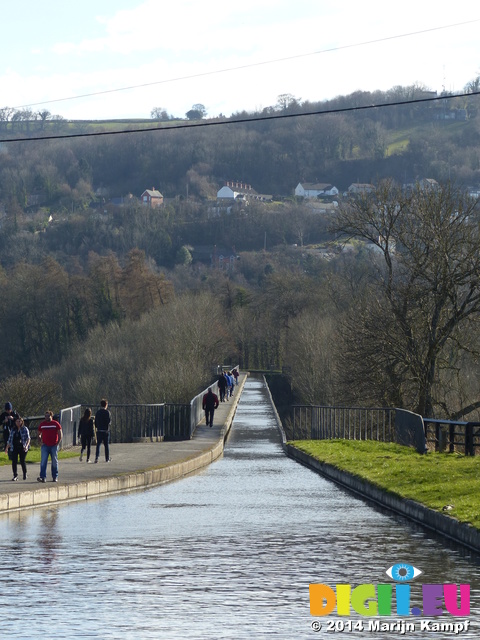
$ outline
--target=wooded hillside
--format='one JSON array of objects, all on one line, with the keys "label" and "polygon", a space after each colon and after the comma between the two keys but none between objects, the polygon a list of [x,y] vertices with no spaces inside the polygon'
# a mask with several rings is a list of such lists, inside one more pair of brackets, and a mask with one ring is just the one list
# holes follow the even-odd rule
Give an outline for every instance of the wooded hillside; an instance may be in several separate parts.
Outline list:
[{"label": "wooded hillside", "polygon": [[[260,193],[290,196],[299,181],[333,183],[343,192],[353,182],[374,182],[387,176],[404,183],[427,177],[441,181],[454,179],[465,185],[480,185],[478,96],[422,102],[400,105],[395,103],[425,98],[425,89],[414,87],[396,87],[388,92],[359,92],[322,103],[300,103],[293,99],[257,113],[238,113],[214,126],[175,129],[176,122],[81,123],[53,120],[0,120],[4,140],[0,165],[0,200],[10,212],[16,204],[23,210],[29,203],[28,196],[41,195],[48,209],[72,211],[90,204],[96,190],[108,197],[124,196],[130,193],[138,197],[147,188],[157,187],[167,198],[182,196],[212,198],[225,180],[238,180],[252,185]],[[37,136],[96,134],[110,132],[108,136],[32,141]],[[319,115],[237,123],[233,121],[257,117],[288,116],[322,111]],[[158,131],[140,132],[143,127],[157,124]],[[112,132],[126,129],[137,130],[119,136]],[[28,142],[12,142],[19,137],[28,138]],[[369,105],[389,105],[373,109]]]},{"label": "wooded hillside", "polygon": [[[299,401],[330,404],[350,402],[399,406],[445,415],[462,415],[477,408],[477,354],[480,335],[476,320],[478,265],[468,252],[468,270],[457,272],[464,250],[477,242],[478,224],[476,205],[464,188],[480,185],[479,122],[476,111],[477,97],[359,110],[353,108],[424,95],[423,89],[412,87],[385,93],[358,93],[322,104],[300,104],[294,100],[264,111],[266,116],[349,109],[345,112],[188,128],[50,140],[31,140],[38,132],[34,126],[4,120],[0,150],[0,244],[1,346],[3,357],[0,394],[13,399],[25,386],[25,374],[36,383],[48,382],[48,395],[70,403],[108,395],[111,402],[187,401],[212,378],[212,366],[224,362],[238,363],[245,368],[283,368],[290,372],[291,388]],[[336,214],[294,199],[293,190],[299,181],[328,182],[345,191],[353,181],[377,184],[378,193],[352,202],[339,196]],[[231,178],[251,184],[258,192],[276,195],[274,201],[216,209],[217,188]],[[377,209],[392,212],[390,253],[376,240],[385,236],[384,220],[369,237]],[[437,249],[451,239],[455,223],[456,253],[443,282],[439,279],[445,260]],[[426,250],[437,257],[427,281],[414,271],[415,259]],[[157,210],[142,206],[139,195],[154,186],[162,192],[166,203]],[[417,186],[407,193],[400,186],[425,178],[437,179],[440,189],[423,197]],[[77,132],[76,123],[45,122],[41,134]],[[466,292],[472,313],[463,318],[456,306]],[[224,250],[235,259],[221,267],[211,257]],[[444,321],[446,333],[430,346],[434,326]],[[412,299],[404,289],[408,268],[415,283]],[[85,133],[109,127],[108,123],[81,124]],[[397,251],[418,236],[420,244],[411,243],[411,256]],[[231,120],[248,119],[253,114],[234,114]],[[114,197],[124,197],[122,207],[110,202]],[[364,230],[353,224],[364,215]],[[390,288],[382,289],[390,269]],[[438,303],[438,316],[429,311]],[[399,206],[405,217],[396,219]]]}]

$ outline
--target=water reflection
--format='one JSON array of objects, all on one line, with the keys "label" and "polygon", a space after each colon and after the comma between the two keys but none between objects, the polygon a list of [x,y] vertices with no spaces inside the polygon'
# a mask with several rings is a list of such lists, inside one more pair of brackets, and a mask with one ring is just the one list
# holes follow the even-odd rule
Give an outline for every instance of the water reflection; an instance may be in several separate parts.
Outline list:
[{"label": "water reflection", "polygon": [[[248,380],[224,457],[197,475],[147,491],[9,516],[0,521],[4,557],[9,561],[1,570],[8,593],[0,607],[3,637],[118,638],[127,639],[190,638],[326,638],[332,634],[312,632],[308,592],[309,582],[358,584],[387,582],[386,569],[398,561],[405,561],[423,570],[422,582],[472,583],[472,630],[461,637],[477,638],[480,573],[475,555],[433,538],[418,527],[364,503],[284,456],[262,382]],[[28,600],[28,624],[20,624],[12,602]],[[366,638],[365,632],[349,632],[347,637]],[[378,632],[374,638],[392,638],[392,634]],[[416,584],[412,588],[412,601],[418,590]],[[435,632],[434,638],[451,637]]]}]

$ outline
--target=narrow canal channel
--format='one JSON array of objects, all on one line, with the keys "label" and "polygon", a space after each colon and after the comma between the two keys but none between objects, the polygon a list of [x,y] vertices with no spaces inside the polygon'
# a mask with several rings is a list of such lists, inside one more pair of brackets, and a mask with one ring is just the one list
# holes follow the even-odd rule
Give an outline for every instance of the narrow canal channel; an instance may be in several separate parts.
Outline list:
[{"label": "narrow canal channel", "polygon": [[[309,610],[309,583],[338,584],[388,583],[387,568],[404,561],[424,572],[417,580],[427,583],[467,583],[472,586],[470,628],[459,636],[463,638],[479,638],[480,568],[477,557],[431,536],[415,525],[368,505],[284,456],[266,391],[261,380],[248,379],[223,457],[199,474],[154,489],[84,502],[10,514],[0,519],[0,536],[2,540],[0,638],[33,640],[39,638],[149,640],[187,638],[211,640],[215,638],[251,639],[264,638],[398,638],[401,632],[329,631],[326,620],[367,624],[370,619],[354,613],[343,620],[335,614],[319,620],[323,629],[315,634]],[[402,636],[417,638],[452,638],[452,632],[420,632],[420,619],[405,615],[402,620],[418,624],[415,632]],[[412,602],[421,589],[416,583],[412,583]],[[442,622],[459,620],[443,614]],[[396,611],[388,621],[399,620]]]}]

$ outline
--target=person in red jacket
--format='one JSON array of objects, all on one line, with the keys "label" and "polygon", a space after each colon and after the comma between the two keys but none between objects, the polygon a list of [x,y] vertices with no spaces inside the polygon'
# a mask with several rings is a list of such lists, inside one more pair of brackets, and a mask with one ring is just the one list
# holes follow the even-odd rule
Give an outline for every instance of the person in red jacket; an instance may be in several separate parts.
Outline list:
[{"label": "person in red jacket", "polygon": [[208,391],[203,397],[203,401],[202,405],[205,412],[206,421],[206,425],[212,427],[213,425],[214,411],[219,405],[219,401],[217,395],[213,393],[212,389],[210,387]]},{"label": "person in red jacket", "polygon": [[41,451],[41,458],[40,475],[37,479],[38,482],[46,483],[46,471],[49,455],[51,458],[51,470],[53,482],[57,482],[58,476],[58,446],[62,438],[62,428],[59,422],[53,419],[53,413],[49,410],[45,412],[45,420],[41,422],[38,428],[38,437],[42,444]]}]

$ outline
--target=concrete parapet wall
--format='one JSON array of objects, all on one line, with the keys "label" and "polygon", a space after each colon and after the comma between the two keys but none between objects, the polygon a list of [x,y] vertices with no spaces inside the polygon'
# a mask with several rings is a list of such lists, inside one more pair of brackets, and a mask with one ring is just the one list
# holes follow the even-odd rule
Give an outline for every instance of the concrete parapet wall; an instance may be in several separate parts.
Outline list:
[{"label": "concrete parapet wall", "polygon": [[480,531],[472,526],[459,522],[453,518],[428,508],[411,500],[407,500],[377,487],[369,482],[350,473],[318,460],[286,443],[283,446],[285,452],[288,456],[361,497],[365,498],[408,518],[417,523],[476,552],[480,552]]},{"label": "concrete parapet wall", "polygon": [[413,412],[397,408],[395,411],[395,421],[396,443],[406,446],[414,446],[419,453],[424,454],[426,451],[426,442],[424,424],[422,416]]}]

